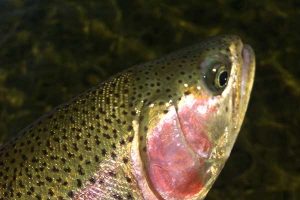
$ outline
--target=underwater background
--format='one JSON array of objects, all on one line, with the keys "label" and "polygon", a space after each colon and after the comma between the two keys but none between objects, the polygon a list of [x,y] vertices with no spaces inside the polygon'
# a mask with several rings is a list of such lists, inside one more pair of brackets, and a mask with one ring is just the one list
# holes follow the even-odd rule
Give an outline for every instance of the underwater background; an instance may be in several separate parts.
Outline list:
[{"label": "underwater background", "polygon": [[300,1],[283,1],[265,0],[257,1],[235,0],[217,0],[211,1],[189,0],[182,1],[174,0],[100,0],[79,1],[41,0],[0,0],[0,144],[42,115],[64,102],[106,79],[113,74],[133,65],[147,61],[192,44],[213,35],[226,34],[236,34],[241,36],[244,42],[251,44],[256,53],[257,64],[255,81],[250,103],[242,129],[230,157],[216,182],[206,198],[208,200],[256,199],[273,200],[300,199],[300,65]]}]

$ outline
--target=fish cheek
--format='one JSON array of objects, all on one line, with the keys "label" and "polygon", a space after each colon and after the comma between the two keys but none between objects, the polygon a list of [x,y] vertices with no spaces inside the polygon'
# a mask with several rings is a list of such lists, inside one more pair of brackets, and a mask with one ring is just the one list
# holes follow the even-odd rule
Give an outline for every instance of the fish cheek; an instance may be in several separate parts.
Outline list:
[{"label": "fish cheek", "polygon": [[150,121],[150,125],[147,131],[147,137],[145,142],[146,146],[143,150],[142,156],[144,160],[144,164],[148,181],[149,181],[152,188],[160,196],[165,199],[183,199],[191,197],[200,192],[204,184],[203,179],[204,169],[198,157],[186,142],[184,135],[182,131],[176,110],[174,106],[168,107],[168,112],[161,114],[157,113],[153,116],[158,118]]}]

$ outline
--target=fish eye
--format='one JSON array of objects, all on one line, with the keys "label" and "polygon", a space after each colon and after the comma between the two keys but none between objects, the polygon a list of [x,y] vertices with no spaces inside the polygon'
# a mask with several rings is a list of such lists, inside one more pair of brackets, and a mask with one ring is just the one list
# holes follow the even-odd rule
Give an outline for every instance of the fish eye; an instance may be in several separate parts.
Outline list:
[{"label": "fish eye", "polygon": [[229,79],[230,71],[229,67],[227,65],[220,63],[214,63],[214,64],[207,68],[207,70],[205,76],[203,76],[205,80],[206,84],[211,91],[216,94],[220,94],[226,87]]},{"label": "fish eye", "polygon": [[217,68],[218,69],[214,68],[212,69],[215,71],[214,86],[217,90],[221,89],[225,87],[226,87],[228,80],[228,71],[225,66],[221,66]]}]

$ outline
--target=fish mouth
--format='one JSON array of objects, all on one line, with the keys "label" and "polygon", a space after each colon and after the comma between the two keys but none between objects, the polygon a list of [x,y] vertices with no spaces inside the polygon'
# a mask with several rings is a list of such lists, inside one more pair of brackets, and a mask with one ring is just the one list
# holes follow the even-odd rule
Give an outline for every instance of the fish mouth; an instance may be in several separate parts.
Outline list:
[{"label": "fish mouth", "polygon": [[244,118],[248,105],[250,97],[250,94],[253,86],[255,70],[255,55],[253,50],[251,46],[247,44],[243,44],[241,51],[241,57],[242,61],[241,68],[239,71],[240,75],[240,80],[238,84],[239,86],[238,94],[235,94],[235,98],[237,99],[233,102],[238,102],[238,105],[236,105],[238,109],[235,117],[236,119],[236,124],[235,128],[240,128],[240,126]]},{"label": "fish mouth", "polygon": [[247,95],[252,88],[253,84],[255,68],[255,55],[253,50],[250,45],[246,44],[244,44],[242,50],[241,54],[242,54],[243,63],[241,71],[241,96]]}]

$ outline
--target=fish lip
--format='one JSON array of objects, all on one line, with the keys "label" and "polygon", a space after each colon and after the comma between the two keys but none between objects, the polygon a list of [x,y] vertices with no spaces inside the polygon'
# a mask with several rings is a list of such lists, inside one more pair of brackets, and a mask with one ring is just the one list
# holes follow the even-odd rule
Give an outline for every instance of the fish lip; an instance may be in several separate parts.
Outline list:
[{"label": "fish lip", "polygon": [[235,95],[234,100],[238,105],[237,104],[236,106],[234,102],[234,107],[237,107],[237,111],[236,109],[234,113],[235,123],[234,128],[238,132],[240,128],[246,112],[250,98],[250,94],[253,86],[255,70],[255,55],[253,50],[251,46],[247,44],[243,44],[240,53],[242,62],[240,67],[241,67],[238,73],[240,74],[240,80],[238,84],[238,88],[240,88],[233,93]]},{"label": "fish lip", "polygon": [[[243,62],[241,72],[241,96],[243,97],[248,91],[252,89],[254,72],[255,70],[255,55],[253,50],[251,46],[247,44],[244,44],[242,49],[241,52]],[[250,81],[252,82],[249,82]]]}]

